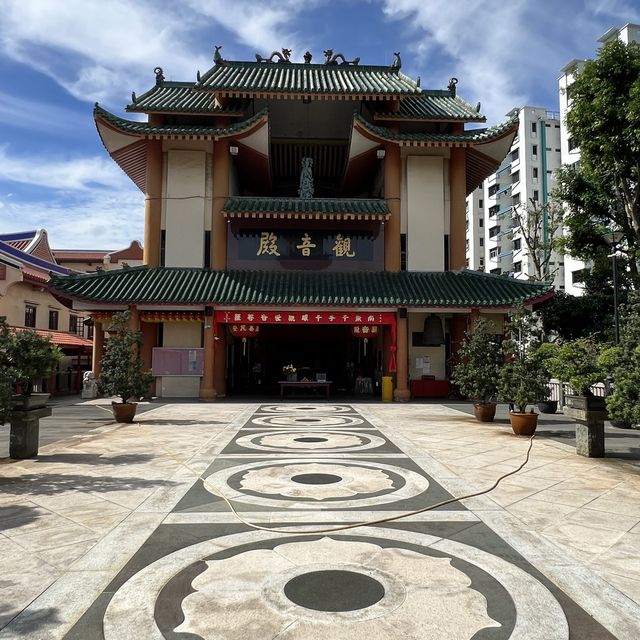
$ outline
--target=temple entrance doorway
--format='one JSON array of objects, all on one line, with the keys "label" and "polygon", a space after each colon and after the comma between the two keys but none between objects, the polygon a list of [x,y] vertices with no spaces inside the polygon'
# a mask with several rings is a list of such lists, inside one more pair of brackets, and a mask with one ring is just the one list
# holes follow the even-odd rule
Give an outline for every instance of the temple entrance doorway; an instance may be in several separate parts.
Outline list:
[{"label": "temple entrance doorway", "polygon": [[331,383],[331,395],[347,395],[355,392],[374,391],[375,381],[380,375],[378,370],[381,360],[382,336],[366,339],[354,337],[350,325],[322,325],[318,326],[261,324],[259,335],[253,338],[230,337],[227,358],[228,390],[230,394],[279,395],[279,381],[286,380],[287,374],[282,370],[287,364],[296,369],[295,377],[298,381],[307,380],[313,381],[324,375]]}]

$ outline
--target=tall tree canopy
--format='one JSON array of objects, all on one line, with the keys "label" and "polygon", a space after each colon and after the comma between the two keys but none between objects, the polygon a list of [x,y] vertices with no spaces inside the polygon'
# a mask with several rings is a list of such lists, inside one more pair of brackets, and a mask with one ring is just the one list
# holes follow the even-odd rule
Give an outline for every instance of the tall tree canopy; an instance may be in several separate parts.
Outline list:
[{"label": "tall tree canopy", "polygon": [[568,233],[567,248],[570,253],[586,260],[591,260],[596,252],[604,253],[607,249],[601,235],[610,228],[624,232],[623,250],[628,253],[628,267],[637,283],[640,246],[640,46],[634,43],[628,44],[615,40],[601,48],[597,58],[587,62],[569,88],[570,110],[567,116],[567,128],[573,143],[581,148],[580,162],[559,170],[557,196],[567,204],[566,226]]}]

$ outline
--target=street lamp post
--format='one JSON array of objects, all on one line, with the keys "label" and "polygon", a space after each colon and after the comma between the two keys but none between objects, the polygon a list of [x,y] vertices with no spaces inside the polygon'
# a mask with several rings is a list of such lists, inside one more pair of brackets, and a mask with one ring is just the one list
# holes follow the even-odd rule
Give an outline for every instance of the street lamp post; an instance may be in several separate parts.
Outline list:
[{"label": "street lamp post", "polygon": [[624,236],[623,232],[619,231],[614,231],[603,234],[604,241],[611,247],[612,252],[608,257],[612,257],[613,285],[614,322],[614,334],[616,347],[619,343],[619,325],[618,302],[617,268],[617,252],[621,241]]}]

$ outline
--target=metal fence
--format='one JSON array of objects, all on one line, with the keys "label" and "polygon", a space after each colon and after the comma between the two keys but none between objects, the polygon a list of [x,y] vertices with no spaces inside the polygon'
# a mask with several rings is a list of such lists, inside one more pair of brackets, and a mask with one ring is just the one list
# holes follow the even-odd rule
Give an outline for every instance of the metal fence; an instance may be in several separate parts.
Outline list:
[{"label": "metal fence", "polygon": [[[558,401],[558,408],[561,409],[565,406],[565,395],[575,395],[575,393],[568,383],[562,383],[556,379],[551,379],[548,384],[551,391],[550,400],[554,400]],[[608,385],[601,383],[597,383],[590,388],[594,396],[603,397],[607,396],[609,393]]]}]

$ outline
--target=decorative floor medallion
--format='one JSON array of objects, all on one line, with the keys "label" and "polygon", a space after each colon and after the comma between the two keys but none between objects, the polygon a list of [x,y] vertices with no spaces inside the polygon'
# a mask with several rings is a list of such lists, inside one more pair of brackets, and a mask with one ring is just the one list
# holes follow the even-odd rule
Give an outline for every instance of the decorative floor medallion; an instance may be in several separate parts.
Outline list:
[{"label": "decorative floor medallion", "polygon": [[384,446],[387,440],[374,435],[334,430],[324,430],[311,433],[307,431],[289,431],[261,432],[254,434],[242,436],[236,439],[235,443],[243,448],[266,452],[301,452],[308,451],[317,453],[324,452],[340,453],[347,452],[359,452]]}]

